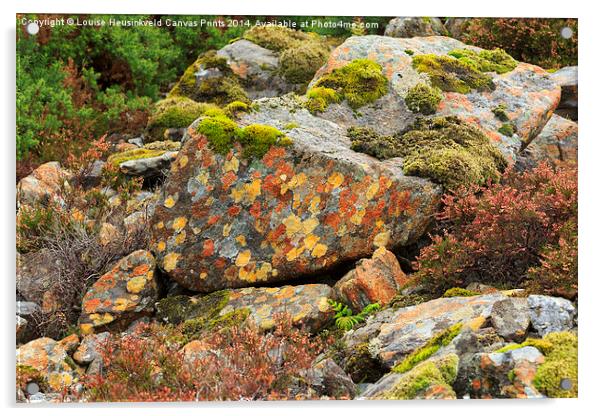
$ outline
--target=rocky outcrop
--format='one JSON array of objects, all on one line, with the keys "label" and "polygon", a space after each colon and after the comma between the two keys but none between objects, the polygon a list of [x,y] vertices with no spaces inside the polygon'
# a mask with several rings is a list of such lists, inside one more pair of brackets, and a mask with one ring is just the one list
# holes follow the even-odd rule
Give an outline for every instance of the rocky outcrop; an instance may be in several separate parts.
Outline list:
[{"label": "rocky outcrop", "polygon": [[264,125],[284,130],[292,143],[287,146],[271,146],[262,157],[245,157],[246,151],[236,142],[223,154],[214,151],[207,137],[197,132],[198,123],[193,124],[166,181],[152,221],[152,248],[162,269],[181,285],[192,290],[206,292],[228,287],[248,286],[292,279],[326,270],[343,262],[369,256],[379,247],[390,248],[407,244],[424,233],[436,209],[441,189],[426,180],[403,175],[399,160],[379,161],[367,155],[352,151],[344,130],[335,124],[312,115],[293,97],[258,100],[256,110],[237,121],[239,126]]},{"label": "rocky outcrop", "polygon": [[137,250],[119,261],[110,271],[99,278],[91,287],[82,299],[82,313],[79,320],[80,329],[83,334],[88,334],[102,328],[126,329],[127,325],[142,316],[152,313],[154,309],[154,304],[158,299],[159,285],[155,272],[155,260],[149,251]]},{"label": "rocky outcrop", "polygon": [[[442,98],[435,108],[436,115],[455,115],[480,127],[511,161],[515,158],[523,142],[528,143],[540,133],[560,101],[560,87],[544,69],[525,63],[516,63],[516,67],[496,68],[500,73],[492,72],[489,67],[470,75],[481,79],[489,85],[473,88],[459,87],[455,85],[447,85],[440,79],[464,79],[462,73],[471,72],[460,64],[457,70],[443,69],[447,74],[440,77],[435,72],[442,69],[439,65],[457,65],[449,53],[458,55],[457,51],[472,51],[478,54],[483,50],[465,44],[455,39],[440,36],[420,37],[408,39],[374,36],[350,37],[332,52],[328,62],[318,71],[310,84],[310,88],[323,76],[357,59],[369,59],[378,63],[389,82],[387,93],[372,103],[356,111],[345,102],[331,104],[319,116],[346,127],[353,126],[371,127],[381,134],[393,134],[410,126],[420,114],[412,112],[405,103],[410,89],[419,84],[438,86],[443,90]],[[505,117],[497,117],[492,111],[502,104],[506,106]],[[417,58],[427,63],[430,68],[419,68]],[[438,61],[428,55],[443,56]]]},{"label": "rocky outcrop", "polygon": [[341,301],[349,306],[356,311],[360,311],[369,304],[378,303],[382,306],[387,304],[409,280],[401,268],[394,254],[382,247],[374,252],[371,259],[364,259],[360,260],[354,269],[349,272],[340,280],[335,284],[334,288],[336,295]]},{"label": "rocky outcrop", "polygon": [[447,35],[447,31],[440,19],[436,17],[396,17],[387,24],[384,34],[386,36],[397,38],[409,38],[421,36]]}]

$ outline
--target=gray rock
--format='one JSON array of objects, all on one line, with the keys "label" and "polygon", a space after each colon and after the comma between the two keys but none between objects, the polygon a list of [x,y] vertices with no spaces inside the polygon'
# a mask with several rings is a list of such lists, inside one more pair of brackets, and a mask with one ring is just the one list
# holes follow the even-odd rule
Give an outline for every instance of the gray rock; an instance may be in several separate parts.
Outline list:
[{"label": "gray rock", "polygon": [[177,156],[178,152],[172,151],[167,151],[159,156],[147,158],[129,160],[124,162],[119,165],[120,171],[130,176],[153,177],[162,176],[170,168],[171,164]]},{"label": "gray rock", "polygon": [[397,38],[410,38],[420,36],[447,35],[447,30],[439,18],[435,17],[396,17],[389,22],[385,29],[384,35]]},{"label": "gray rock", "polygon": [[144,145],[144,141],[143,137],[136,137],[131,139],[130,140],[129,138],[128,143],[133,144],[139,147],[143,147]]},{"label": "gray rock", "polygon": [[567,331],[571,329],[575,326],[575,316],[576,312],[575,308],[571,302],[563,298],[538,295],[530,295],[527,300],[530,311],[530,318],[533,327],[540,337],[552,332]]},{"label": "gray rock", "polygon": [[16,287],[17,291],[22,297],[28,301],[43,305],[44,295],[53,285],[58,278],[59,270],[55,260],[47,249],[43,249],[36,252],[31,252],[23,254],[17,253],[17,266]]},{"label": "gray rock", "polygon": [[102,345],[108,341],[110,337],[109,331],[96,334],[85,335],[73,356],[74,361],[81,365],[87,365],[98,359],[102,359],[100,354]]},{"label": "gray rock", "polygon": [[308,372],[307,377],[311,387],[319,394],[331,397],[346,397],[351,398],[355,397],[358,388],[348,375],[329,357],[314,364]]},{"label": "gray rock", "polygon": [[523,341],[526,336],[530,321],[529,309],[526,298],[508,298],[494,303],[491,314],[492,324],[498,335],[509,341],[513,341],[519,343]]},{"label": "gray rock", "polygon": [[24,317],[25,316],[29,316],[35,313],[40,312],[41,312],[41,308],[40,307],[37,303],[33,302],[21,301],[17,301],[16,304],[16,311],[17,315]]}]

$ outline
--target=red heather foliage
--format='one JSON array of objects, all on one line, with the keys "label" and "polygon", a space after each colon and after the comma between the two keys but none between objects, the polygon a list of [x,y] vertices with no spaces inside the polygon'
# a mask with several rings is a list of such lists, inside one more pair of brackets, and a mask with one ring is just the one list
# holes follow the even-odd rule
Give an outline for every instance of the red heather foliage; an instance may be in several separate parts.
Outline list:
[{"label": "red heather foliage", "polygon": [[[433,237],[433,243],[422,250],[417,260],[418,278],[432,291],[438,293],[455,286],[464,286],[474,281],[501,287],[517,286],[524,283],[529,269],[537,266],[555,269],[558,273],[557,280],[571,280],[570,286],[576,286],[576,258],[574,275],[564,273],[565,266],[552,265],[559,254],[551,254],[556,246],[566,254],[576,250],[576,227],[566,225],[577,221],[577,167],[571,166],[553,168],[546,164],[540,164],[536,169],[524,173],[510,172],[506,174],[501,183],[483,187],[464,188],[443,197],[443,209],[439,216],[443,230],[443,235]],[[574,233],[575,239],[567,238],[567,227]],[[532,275],[538,279],[545,278],[543,271]],[[572,241],[571,248],[567,248],[567,241]],[[564,261],[572,262],[571,258]]]},{"label": "red heather foliage", "polygon": [[104,369],[100,375],[88,376],[85,381],[84,395],[90,401],[189,401],[311,399],[313,394],[303,382],[303,375],[326,345],[321,339],[311,337],[307,331],[293,327],[291,319],[279,317],[273,331],[262,333],[254,329],[233,327],[210,334],[198,341],[194,353],[184,354],[180,341],[182,336],[180,330],[155,324],[149,325],[140,325],[134,333],[109,342],[103,350]]}]

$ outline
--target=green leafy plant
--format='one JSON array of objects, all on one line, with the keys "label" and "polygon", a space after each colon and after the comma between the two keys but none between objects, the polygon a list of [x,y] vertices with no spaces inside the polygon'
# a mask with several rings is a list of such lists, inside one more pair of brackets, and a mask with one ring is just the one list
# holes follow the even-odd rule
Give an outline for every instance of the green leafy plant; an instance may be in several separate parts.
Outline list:
[{"label": "green leafy plant", "polygon": [[364,322],[369,315],[381,309],[378,303],[370,304],[363,308],[362,311],[357,314],[353,314],[353,311],[346,305],[342,303],[329,299],[329,303],[335,312],[335,324],[338,328],[346,331],[350,330],[359,323]]}]

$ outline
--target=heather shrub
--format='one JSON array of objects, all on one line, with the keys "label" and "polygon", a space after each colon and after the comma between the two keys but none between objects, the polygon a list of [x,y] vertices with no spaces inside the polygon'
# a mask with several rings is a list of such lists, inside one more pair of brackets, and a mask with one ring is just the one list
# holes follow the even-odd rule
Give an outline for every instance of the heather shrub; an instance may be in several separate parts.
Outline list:
[{"label": "heather shrub", "polygon": [[443,197],[443,208],[438,218],[442,232],[434,237],[430,245],[422,249],[416,263],[418,270],[417,277],[431,291],[440,294],[451,287],[463,287],[472,282],[479,282],[500,287],[530,286],[551,292],[556,283],[562,282],[564,287],[576,288],[577,281],[576,268],[577,176],[576,166],[553,168],[544,163],[531,171],[523,173],[512,172],[505,174],[501,183],[483,187],[462,188]]},{"label": "heather shrub", "polygon": [[184,349],[178,340],[182,338],[180,329],[156,324],[138,326],[134,333],[114,339],[103,348],[104,371],[100,374],[86,377],[84,393],[86,399],[92,401],[187,401],[232,400],[264,400],[314,398],[303,381],[303,375],[325,346],[321,338],[312,338],[308,332],[294,327],[289,317],[280,316],[273,331],[263,332],[247,327],[232,327],[216,332],[209,333]]},{"label": "heather shrub", "polygon": [[[557,68],[570,65],[577,65],[578,37],[577,19],[516,18],[475,18],[466,20],[460,39],[467,43],[487,49],[500,48],[504,50],[513,57],[518,60],[527,62],[547,68]],[[564,27],[569,27],[573,32],[573,36],[569,39],[564,38],[559,34]]]}]

